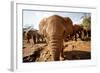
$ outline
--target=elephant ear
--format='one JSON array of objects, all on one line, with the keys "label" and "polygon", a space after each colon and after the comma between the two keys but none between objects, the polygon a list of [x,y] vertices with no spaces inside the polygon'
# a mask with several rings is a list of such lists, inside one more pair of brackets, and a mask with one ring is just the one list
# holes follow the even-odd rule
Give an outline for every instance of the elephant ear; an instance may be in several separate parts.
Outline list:
[{"label": "elephant ear", "polygon": [[65,31],[68,35],[69,34],[73,32],[73,24],[72,20],[68,17],[64,17],[65,22],[64,29],[65,27]]},{"label": "elephant ear", "polygon": [[39,24],[39,31],[42,35],[46,35],[46,29],[47,23],[46,25],[47,18],[43,18],[43,20],[42,18]]}]

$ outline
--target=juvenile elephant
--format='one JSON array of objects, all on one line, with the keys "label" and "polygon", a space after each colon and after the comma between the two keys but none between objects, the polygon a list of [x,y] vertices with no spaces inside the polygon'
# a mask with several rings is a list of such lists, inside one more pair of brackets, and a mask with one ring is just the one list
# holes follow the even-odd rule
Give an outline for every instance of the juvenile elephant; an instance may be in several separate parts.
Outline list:
[{"label": "juvenile elephant", "polygon": [[[69,33],[73,31],[72,28],[73,30],[72,24],[73,24],[71,19],[68,17],[67,16],[65,20],[64,17],[62,17],[58,15],[53,15],[49,17],[44,19],[40,22],[39,29],[41,32],[42,33],[47,37],[48,45],[48,49],[50,50],[52,61],[56,61],[60,60],[60,54],[63,58],[63,51],[62,53],[63,44],[64,32],[65,32]],[[42,29],[41,27],[42,25]]]}]

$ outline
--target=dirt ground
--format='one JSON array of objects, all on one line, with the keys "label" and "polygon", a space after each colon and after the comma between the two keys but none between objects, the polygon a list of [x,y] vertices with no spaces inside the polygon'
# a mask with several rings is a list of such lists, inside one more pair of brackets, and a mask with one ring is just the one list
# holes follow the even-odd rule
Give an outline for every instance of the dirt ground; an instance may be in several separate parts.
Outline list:
[{"label": "dirt ground", "polygon": [[[72,41],[64,42],[64,50],[63,48],[64,56],[64,60],[78,60],[91,59],[91,41],[86,41],[78,40],[76,41]],[[50,61],[50,55],[49,50],[45,47],[47,47],[46,43],[40,43],[36,44],[32,43],[32,39],[30,43],[27,43],[27,40],[24,40],[23,43],[23,52],[22,50],[23,54],[23,62],[39,62],[43,61],[41,62],[46,61]]]}]

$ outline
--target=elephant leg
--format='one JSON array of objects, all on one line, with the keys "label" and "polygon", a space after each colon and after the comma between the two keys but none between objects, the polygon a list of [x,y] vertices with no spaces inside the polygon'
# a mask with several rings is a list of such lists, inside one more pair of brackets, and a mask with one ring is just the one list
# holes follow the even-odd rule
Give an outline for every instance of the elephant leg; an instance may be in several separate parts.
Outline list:
[{"label": "elephant leg", "polygon": [[88,37],[87,36],[87,33],[85,29],[84,31],[84,38]]},{"label": "elephant leg", "polygon": [[36,39],[36,43],[39,43],[39,37],[37,35]]},{"label": "elephant leg", "polygon": [[43,36],[41,38],[43,43],[43,40],[44,42]]},{"label": "elephant leg", "polygon": [[37,35],[37,43],[40,43],[41,41],[41,37],[38,33]]},{"label": "elephant leg", "polygon": [[33,34],[33,41],[35,45],[36,43],[36,38]]},{"label": "elephant leg", "polygon": [[40,42],[43,42],[43,39],[41,35],[40,36]]},{"label": "elephant leg", "polygon": [[63,49],[65,48],[61,48],[60,54],[61,58],[61,60],[64,60],[64,56]]},{"label": "elephant leg", "polygon": [[40,35],[37,35],[37,43],[40,43]]},{"label": "elephant leg", "polygon": [[37,42],[36,43],[37,39],[35,35],[34,40],[35,45]]},{"label": "elephant leg", "polygon": [[27,43],[30,43],[30,39],[28,37],[27,39]]},{"label": "elephant leg", "polygon": [[91,31],[89,29],[88,34],[88,39],[89,37],[91,41]]},{"label": "elephant leg", "polygon": [[61,60],[64,60],[64,52],[63,54],[64,47],[63,40],[61,40],[61,45],[60,52],[60,56]]},{"label": "elephant leg", "polygon": [[81,31],[79,31],[79,37],[81,40]]},{"label": "elephant leg", "polygon": [[73,33],[70,35],[71,37],[72,42],[74,39],[74,33]]},{"label": "elephant leg", "polygon": [[75,41],[77,41],[77,33],[75,33]]}]

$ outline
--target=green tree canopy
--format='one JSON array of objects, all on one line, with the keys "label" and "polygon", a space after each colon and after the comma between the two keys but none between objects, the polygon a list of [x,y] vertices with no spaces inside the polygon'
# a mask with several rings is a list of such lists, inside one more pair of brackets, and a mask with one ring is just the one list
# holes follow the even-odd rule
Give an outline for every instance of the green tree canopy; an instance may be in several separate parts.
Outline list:
[{"label": "green tree canopy", "polygon": [[87,30],[91,30],[91,16],[84,16],[83,18],[82,16],[82,21],[81,26],[83,26],[83,28]]}]

